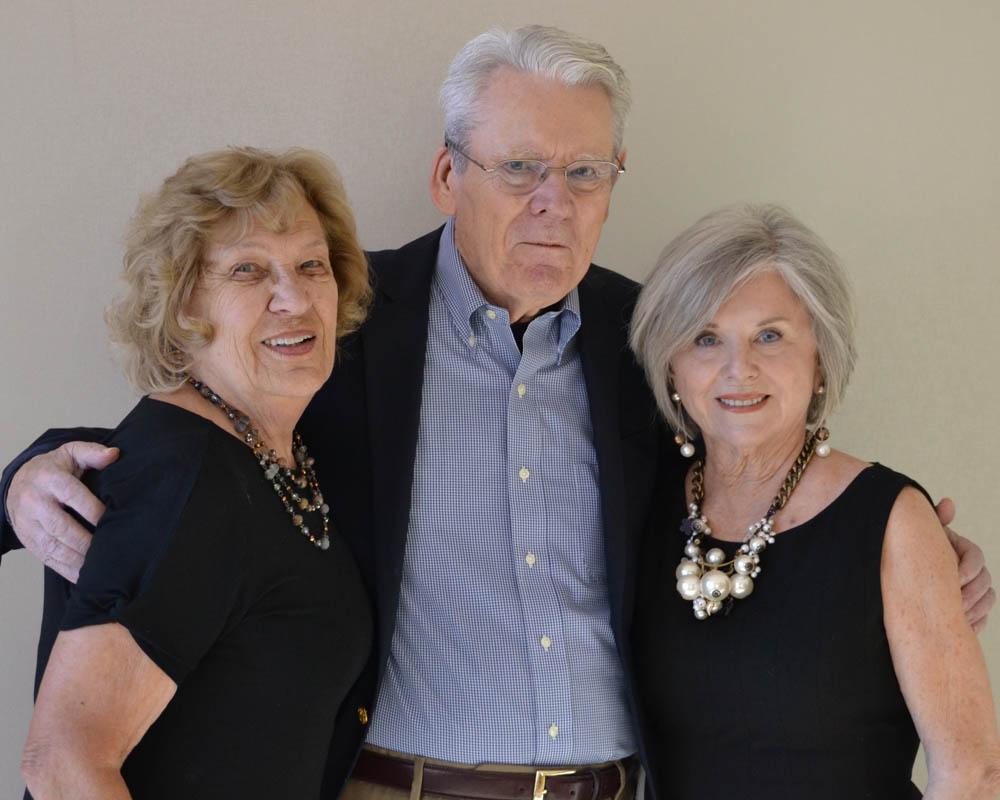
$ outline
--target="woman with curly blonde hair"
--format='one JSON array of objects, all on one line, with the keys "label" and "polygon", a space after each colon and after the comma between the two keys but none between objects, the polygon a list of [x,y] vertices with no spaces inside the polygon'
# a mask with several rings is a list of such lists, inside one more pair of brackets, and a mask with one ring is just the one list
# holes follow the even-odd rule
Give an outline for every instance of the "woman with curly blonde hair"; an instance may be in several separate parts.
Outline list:
[{"label": "woman with curly blonde hair", "polygon": [[76,587],[48,571],[40,662],[44,671],[21,767],[33,797],[318,797],[337,709],[368,658],[372,637],[369,604],[349,548],[332,527],[314,463],[294,427],[310,399],[332,372],[338,337],[358,327],[369,300],[366,259],[356,239],[352,214],[332,164],[317,153],[297,149],[278,155],[243,147],[194,156],[142,203],[126,235],[125,271],[128,292],[105,315],[131,381],[145,395],[107,439],[124,457],[90,479],[90,486],[106,506]]}]

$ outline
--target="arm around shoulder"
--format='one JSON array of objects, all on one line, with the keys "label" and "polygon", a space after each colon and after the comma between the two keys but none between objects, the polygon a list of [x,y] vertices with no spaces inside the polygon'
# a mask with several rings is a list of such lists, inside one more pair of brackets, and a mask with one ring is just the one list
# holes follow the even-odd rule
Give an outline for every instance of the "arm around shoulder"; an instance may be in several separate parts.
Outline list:
[{"label": "arm around shoulder", "polygon": [[102,469],[117,458],[117,450],[91,442],[65,438],[101,434],[95,429],[49,431],[5,470],[1,487],[4,504],[4,512],[0,528],[0,552],[22,545],[47,565],[71,581],[75,581],[90,541],[89,533],[66,509],[71,509],[88,522],[95,525],[105,508],[78,479],[86,469]]},{"label": "arm around shoulder", "polygon": [[1000,790],[1000,742],[989,680],[982,649],[964,614],[956,557],[930,505],[917,489],[907,487],[900,494],[893,507],[885,533],[881,570],[884,621],[895,670],[905,699],[926,752],[929,780],[925,800],[995,798]]}]

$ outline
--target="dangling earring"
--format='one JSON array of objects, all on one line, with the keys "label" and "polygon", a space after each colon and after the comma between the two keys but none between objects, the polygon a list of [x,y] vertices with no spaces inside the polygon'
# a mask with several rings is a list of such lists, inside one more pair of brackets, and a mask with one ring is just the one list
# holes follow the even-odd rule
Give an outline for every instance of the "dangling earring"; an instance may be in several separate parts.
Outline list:
[{"label": "dangling earring", "polygon": [[825,426],[818,428],[815,434],[818,443],[815,449],[815,454],[820,457],[824,458],[830,455],[831,447],[827,441],[830,435],[828,430]]},{"label": "dangling earring", "polygon": [[[831,448],[827,441],[830,435],[829,431],[823,424],[817,430],[815,434],[818,443],[815,449],[815,454],[820,457],[824,458],[830,455]],[[821,395],[825,394],[825,385],[821,384],[816,390],[816,395]]]},{"label": "dangling earring", "polygon": [[[694,445],[687,439],[686,433],[682,426],[675,435],[674,440],[680,447],[680,452],[682,456],[689,458],[694,455],[695,449]],[[671,394],[671,400],[678,405],[678,417],[683,418],[683,413],[680,396],[676,391]]]}]

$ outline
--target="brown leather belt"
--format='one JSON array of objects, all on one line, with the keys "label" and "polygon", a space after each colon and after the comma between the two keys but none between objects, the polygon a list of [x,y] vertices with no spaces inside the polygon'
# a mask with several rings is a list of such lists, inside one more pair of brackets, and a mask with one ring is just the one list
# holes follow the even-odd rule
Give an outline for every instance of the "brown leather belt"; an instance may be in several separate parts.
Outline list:
[{"label": "brown leather belt", "polygon": [[[423,767],[422,793],[478,800],[526,800],[530,798],[550,800],[612,800],[622,787],[622,778],[627,783],[635,778],[638,767],[637,759],[630,757],[621,761],[595,767],[584,766],[571,769],[542,768],[525,772],[458,768],[427,761]],[[409,792],[414,778],[414,761],[401,758],[363,749],[351,777],[365,782]]]}]

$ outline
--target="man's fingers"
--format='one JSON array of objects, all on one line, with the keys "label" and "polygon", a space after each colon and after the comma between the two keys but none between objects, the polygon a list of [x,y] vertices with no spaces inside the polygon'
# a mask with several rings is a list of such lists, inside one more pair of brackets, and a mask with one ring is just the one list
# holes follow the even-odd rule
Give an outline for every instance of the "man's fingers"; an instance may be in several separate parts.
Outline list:
[{"label": "man's fingers", "polygon": [[[984,567],[981,571],[970,580],[964,583],[961,590],[964,610],[965,608],[967,615],[970,615],[971,610],[976,607],[983,598],[989,596],[992,592],[992,580],[991,575],[988,569]],[[988,613],[989,608],[985,609]],[[990,603],[990,609],[993,603]]]},{"label": "man's fingers", "polygon": [[79,573],[85,557],[80,553],[64,546],[57,542],[50,549],[48,554],[42,556],[40,560],[43,564],[71,582],[75,584],[79,577]]},{"label": "man's fingers", "polygon": [[981,633],[985,628],[987,624],[989,614],[996,602],[996,596],[995,591],[991,587],[971,608],[966,611],[966,616],[976,633]]},{"label": "man's fingers", "polygon": [[985,570],[987,583],[989,585],[989,573],[986,567],[985,555],[980,547],[970,540],[963,537],[946,526],[945,532],[959,560],[958,568],[960,583],[964,586],[981,575]]},{"label": "man's fingers", "polygon": [[55,556],[61,561],[79,568],[92,541],[92,534],[88,531],[61,506],[47,507],[39,521],[39,528],[47,534],[39,539],[39,544],[35,549],[43,560]]},{"label": "man's fingers", "polygon": [[[104,512],[105,506],[76,476],[66,472],[52,473],[49,484],[53,497],[59,504],[71,508],[93,525],[97,524]],[[66,525],[62,519],[54,519],[60,525]],[[58,516],[67,517],[60,507]],[[73,525],[81,531],[85,531],[77,524]],[[52,532],[58,534],[58,530],[50,528]],[[58,515],[52,513],[52,518]]]},{"label": "man's fingers", "polygon": [[956,509],[954,501],[950,498],[946,497],[941,500],[935,508],[939,520],[943,527],[951,524],[955,517]]},{"label": "man's fingers", "polygon": [[84,469],[102,469],[117,460],[119,453],[119,449],[106,447],[95,443],[79,441],[65,443],[60,448],[76,465],[76,474],[81,474]]}]

